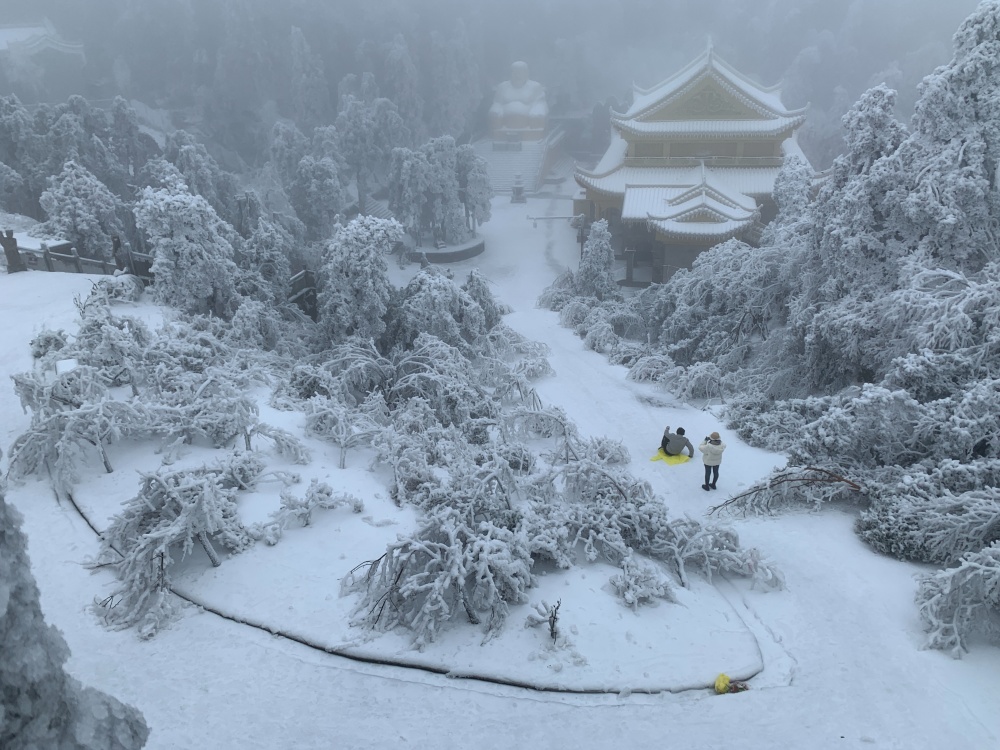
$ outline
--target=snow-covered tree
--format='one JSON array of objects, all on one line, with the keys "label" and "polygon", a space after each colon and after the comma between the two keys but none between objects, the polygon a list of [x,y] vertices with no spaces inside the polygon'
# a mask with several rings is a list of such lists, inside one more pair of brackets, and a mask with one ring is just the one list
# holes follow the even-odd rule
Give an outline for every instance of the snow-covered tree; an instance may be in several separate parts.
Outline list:
[{"label": "snow-covered tree", "polygon": [[477,304],[483,312],[485,331],[492,331],[501,321],[503,316],[511,312],[511,308],[497,300],[489,286],[489,280],[477,269],[473,269],[469,274],[465,283],[462,287],[463,291]]},{"label": "snow-covered tree", "polygon": [[340,152],[353,173],[356,182],[359,211],[365,213],[365,205],[373,180],[383,180],[387,171],[393,149],[406,143],[409,137],[405,124],[399,115],[395,104],[384,98],[377,98],[369,101],[347,94],[342,100],[339,113],[336,120],[336,127],[340,137]]},{"label": "snow-covered tree", "polygon": [[1000,193],[997,188],[997,171],[1000,160],[1000,66],[996,51],[1000,36],[1000,5],[987,0],[963,23],[954,36],[954,58],[923,80],[911,127],[912,133],[901,147],[896,166],[905,180],[903,187],[888,196],[896,223],[909,246],[922,252],[947,268],[975,271],[1000,258]]},{"label": "snow-covered tree", "polygon": [[293,25],[290,36],[291,58],[291,88],[292,106],[296,122],[305,127],[312,127],[326,123],[330,119],[331,107],[329,87],[322,66],[322,60],[313,53],[301,29]]},{"label": "snow-covered tree", "polygon": [[222,221],[205,198],[175,187],[154,189],[148,187],[143,190],[135,208],[136,221],[154,258],[151,270],[155,278],[153,294],[158,301],[192,313],[211,313],[223,317],[231,317],[237,302],[234,284],[237,269],[233,261],[235,233],[229,225]]},{"label": "snow-covered tree", "polygon": [[450,136],[443,136],[431,140],[421,148],[429,166],[427,181],[429,194],[425,206],[425,214],[429,229],[434,239],[452,243],[457,243],[465,240],[472,235],[465,222],[465,210],[459,198],[459,188],[457,167],[458,157],[455,140]]},{"label": "snow-covered tree", "polygon": [[613,276],[614,252],[611,242],[611,236],[606,220],[599,220],[591,225],[575,279],[576,293],[582,296],[591,296],[601,300],[618,296],[620,292]]},{"label": "snow-covered tree", "polygon": [[394,148],[392,154],[388,179],[389,193],[389,208],[404,227],[420,245],[422,231],[426,221],[425,217],[430,189],[430,165],[422,151],[412,151],[407,148]]},{"label": "snow-covered tree", "polygon": [[40,196],[40,204],[49,219],[40,228],[47,234],[69,240],[83,257],[107,259],[111,257],[113,235],[123,236],[124,230],[119,214],[124,210],[122,204],[97,178],[75,161],[68,161],[58,176],[49,179],[49,188]]},{"label": "snow-covered tree", "polygon": [[168,135],[164,151],[164,157],[177,168],[184,177],[189,191],[193,194],[205,198],[218,215],[228,222],[235,223],[237,195],[240,191],[235,176],[223,170],[208,152],[205,146],[184,130],[176,130]]},{"label": "snow-covered tree", "polygon": [[310,238],[317,240],[324,240],[332,235],[336,226],[338,215],[343,211],[346,201],[340,172],[336,160],[326,157],[317,159],[310,155],[306,155],[300,161],[296,169],[294,180],[289,189],[289,198],[299,219],[306,225]]},{"label": "snow-covered tree", "polygon": [[349,450],[358,446],[369,444],[380,429],[385,419],[385,401],[381,394],[374,393],[358,406],[351,406],[341,400],[324,396],[314,396],[305,404],[306,428],[307,432],[326,439],[333,443],[340,449],[339,468],[346,469],[346,457]]},{"label": "snow-covered tree", "polygon": [[351,336],[378,339],[385,330],[385,315],[392,288],[387,276],[387,256],[402,238],[403,228],[394,220],[385,220],[363,215],[355,219],[339,230],[326,246],[321,274],[322,285],[318,294],[320,321],[331,343],[337,343]]},{"label": "snow-covered tree", "polygon": [[294,124],[279,120],[272,127],[268,152],[268,156],[287,191],[294,180],[300,162],[307,153],[309,148],[309,142],[306,137]]},{"label": "snow-covered tree", "polygon": [[80,472],[92,454],[101,460],[107,473],[113,472],[106,446],[127,436],[145,433],[147,416],[144,406],[114,399],[108,394],[107,383],[96,368],[80,366],[47,383],[33,372],[14,376],[15,388],[25,409],[31,409],[32,419],[30,427],[16,439],[11,449],[8,472],[15,479],[32,475],[50,474],[55,490],[60,493],[68,491],[78,478]]},{"label": "snow-covered tree", "polygon": [[33,750],[43,748],[82,750],[101,747],[110,750],[137,750],[145,745],[149,730],[142,716],[136,709],[92,688],[86,688],[67,674],[63,666],[70,654],[63,637],[55,627],[46,624],[39,601],[39,591],[30,570],[25,537],[21,530],[21,518],[0,493],[0,584],[3,594],[0,604],[0,640],[4,645],[4,656],[0,664],[0,745],[7,750]]},{"label": "snow-covered tree", "polygon": [[487,332],[485,313],[479,303],[442,271],[429,266],[417,273],[403,290],[397,324],[402,342],[411,343],[421,334],[430,334],[450,345],[464,351],[470,351],[470,345]]},{"label": "snow-covered tree", "polygon": [[459,137],[465,132],[482,97],[479,82],[479,71],[465,25],[459,20],[451,33],[433,31],[430,36],[430,53],[426,62],[430,87],[426,102],[428,127],[431,135],[441,134]]},{"label": "snow-covered tree", "polygon": [[415,533],[392,544],[380,558],[357,568],[352,573],[347,586],[364,593],[358,609],[361,622],[384,631],[400,625],[412,630],[414,646],[422,648],[435,640],[445,625],[457,615],[462,615],[472,624],[480,624],[485,617],[485,640],[490,639],[501,631],[511,605],[526,601],[526,590],[532,585],[531,560],[523,531],[500,526],[490,521],[478,522],[451,509],[444,508],[429,515]]},{"label": "snow-covered tree", "polygon": [[414,145],[422,142],[426,133],[423,122],[424,112],[424,104],[418,72],[412,59],[405,39],[401,34],[397,34],[389,45],[384,64],[383,83],[384,96],[396,105],[398,112],[410,134],[410,141],[405,145]]},{"label": "snow-covered tree", "polygon": [[456,175],[458,183],[458,196],[465,209],[466,219],[469,230],[474,232],[478,226],[489,220],[491,216],[491,202],[493,194],[488,172],[488,164],[484,158],[479,155],[471,144],[464,144],[456,149]]},{"label": "snow-covered tree", "polygon": [[276,305],[282,305],[289,297],[291,274],[289,256],[293,247],[292,237],[280,226],[259,217],[253,232],[248,239],[240,244],[235,254],[235,262],[242,272],[236,286],[241,296]]},{"label": "snow-covered tree", "polygon": [[112,104],[111,115],[112,121],[107,145],[129,178],[135,178],[148,160],[159,154],[159,148],[153,137],[144,132],[140,128],[136,112],[124,98],[116,96]]}]

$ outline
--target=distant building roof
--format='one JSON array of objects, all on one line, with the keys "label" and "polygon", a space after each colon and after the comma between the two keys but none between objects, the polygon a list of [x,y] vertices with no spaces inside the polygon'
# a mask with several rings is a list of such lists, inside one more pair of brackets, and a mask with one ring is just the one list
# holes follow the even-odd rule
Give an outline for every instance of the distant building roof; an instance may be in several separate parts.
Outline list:
[{"label": "distant building roof", "polygon": [[709,43],[705,51],[678,72],[652,87],[646,89],[633,85],[633,103],[627,112],[618,118],[622,120],[639,118],[646,119],[655,114],[673,101],[687,93],[705,79],[711,79],[742,103],[758,113],[760,117],[767,119],[773,117],[793,117],[803,114],[806,109],[787,110],[780,98],[780,85],[763,86],[753,81],[720,58]]},{"label": "distant building roof", "polygon": [[31,23],[0,25],[0,55],[13,54],[34,55],[46,49],[51,49],[68,54],[84,56],[84,49],[82,44],[67,42],[58,34],[54,26],[46,19]]}]

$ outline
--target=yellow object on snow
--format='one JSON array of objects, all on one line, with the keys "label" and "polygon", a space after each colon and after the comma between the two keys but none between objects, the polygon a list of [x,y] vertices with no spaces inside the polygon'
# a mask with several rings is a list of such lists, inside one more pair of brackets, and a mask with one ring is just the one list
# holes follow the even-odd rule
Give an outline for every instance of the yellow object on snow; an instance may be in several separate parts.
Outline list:
[{"label": "yellow object on snow", "polygon": [[685,454],[675,455],[667,455],[661,448],[655,455],[651,457],[650,461],[661,461],[669,465],[676,465],[685,463],[690,460],[690,457]]},{"label": "yellow object on snow", "polygon": [[725,674],[719,674],[715,681],[715,685],[714,685],[716,693],[723,694],[730,692],[730,678]]}]

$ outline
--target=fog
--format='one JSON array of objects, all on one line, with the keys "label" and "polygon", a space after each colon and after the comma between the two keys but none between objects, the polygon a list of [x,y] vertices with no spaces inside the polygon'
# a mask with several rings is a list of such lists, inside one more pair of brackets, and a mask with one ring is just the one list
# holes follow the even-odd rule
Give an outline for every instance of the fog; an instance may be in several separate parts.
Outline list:
[{"label": "fog", "polygon": [[[721,57],[765,84],[784,82],[784,100],[789,107],[811,103],[810,118],[799,137],[816,166],[826,166],[839,148],[839,116],[867,88],[882,81],[899,90],[899,117],[909,117],[920,79],[950,57],[950,36],[977,4],[974,0],[688,0],[627,0],[615,4],[593,0],[508,0],[496,3],[449,0],[370,0],[363,2],[304,0],[57,0],[5,0],[0,27],[48,19],[62,40],[82,43],[86,62],[60,66],[55,54],[17,61],[8,53],[0,67],[0,94],[15,93],[25,102],[57,102],[74,92],[99,101],[119,95],[169,110],[186,109],[214,124],[215,138],[249,159],[277,117],[295,117],[289,82],[297,70],[289,32],[297,26],[320,73],[313,118],[331,123],[344,76],[371,72],[384,97],[395,93],[388,79],[387,51],[399,34],[417,71],[427,136],[446,130],[469,139],[482,129],[493,85],[506,78],[511,62],[523,59],[546,89],[553,117],[589,112],[597,103],[627,104],[632,82],[648,87],[672,73],[704,49],[709,37]],[[462,90],[457,100],[441,93]]]}]

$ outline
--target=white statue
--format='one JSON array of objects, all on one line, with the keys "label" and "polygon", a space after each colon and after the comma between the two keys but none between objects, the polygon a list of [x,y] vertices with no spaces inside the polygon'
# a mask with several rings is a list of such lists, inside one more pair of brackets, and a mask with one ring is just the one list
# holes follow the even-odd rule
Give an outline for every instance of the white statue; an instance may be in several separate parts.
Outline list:
[{"label": "white statue", "polygon": [[494,102],[490,109],[490,117],[492,132],[496,135],[502,131],[531,131],[532,136],[541,137],[546,125],[548,111],[544,88],[540,83],[529,79],[529,72],[527,64],[519,61],[512,64],[510,80],[500,83],[496,88]]}]

